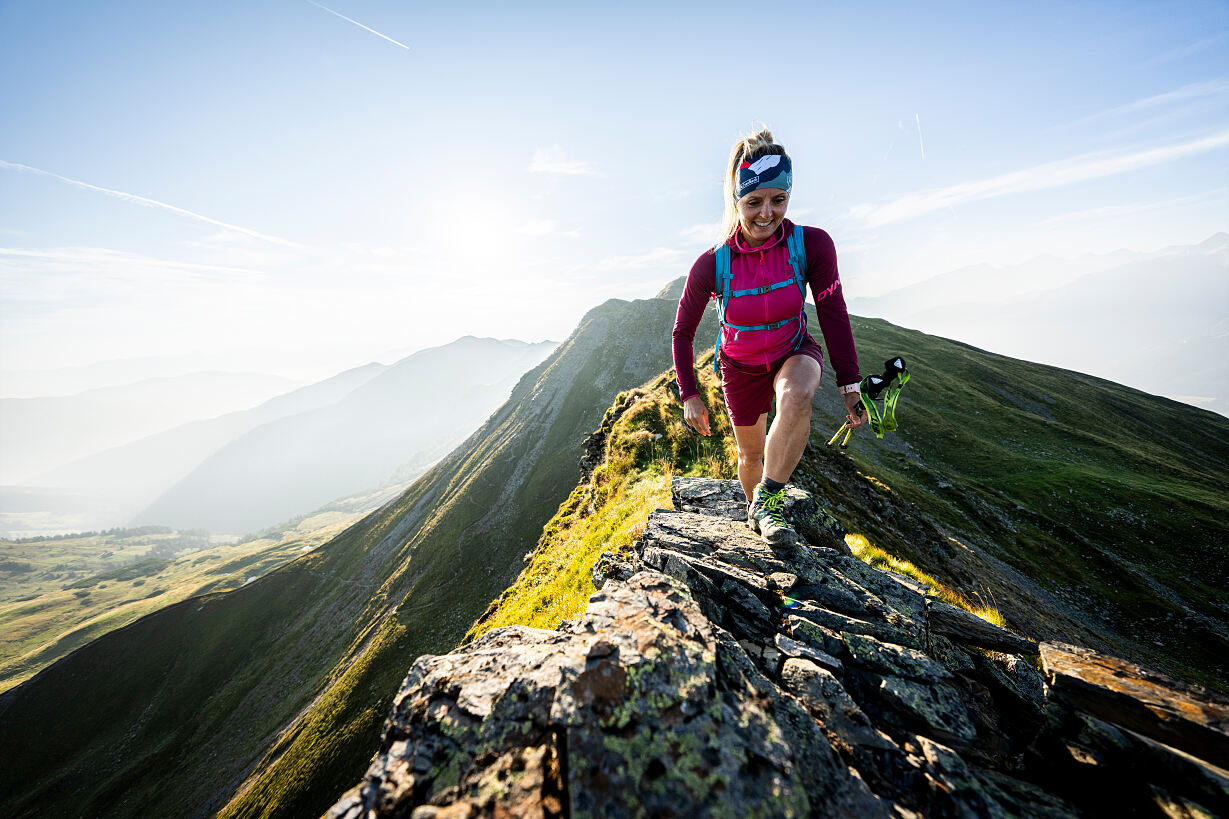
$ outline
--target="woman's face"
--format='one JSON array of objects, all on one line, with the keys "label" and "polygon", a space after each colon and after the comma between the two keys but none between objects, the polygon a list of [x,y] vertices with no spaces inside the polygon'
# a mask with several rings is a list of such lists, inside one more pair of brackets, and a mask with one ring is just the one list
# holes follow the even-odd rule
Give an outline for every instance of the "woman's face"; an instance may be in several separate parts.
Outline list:
[{"label": "woman's face", "polygon": [[781,189],[773,188],[763,188],[747,193],[736,202],[740,226],[743,236],[749,246],[758,246],[773,236],[785,215],[789,199],[789,193]]}]

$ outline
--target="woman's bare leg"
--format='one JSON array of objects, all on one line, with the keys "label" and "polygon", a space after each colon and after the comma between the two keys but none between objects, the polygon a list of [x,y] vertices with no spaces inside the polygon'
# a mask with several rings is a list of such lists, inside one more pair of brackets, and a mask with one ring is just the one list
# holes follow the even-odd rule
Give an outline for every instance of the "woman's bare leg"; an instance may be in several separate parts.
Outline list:
[{"label": "woman's bare leg", "polygon": [[738,476],[748,501],[751,500],[754,488],[761,480],[764,470],[767,413],[763,413],[754,425],[746,426],[733,426],[738,450]]},{"label": "woman's bare leg", "polygon": [[[822,369],[818,362],[806,355],[797,355],[786,361],[774,380],[777,413],[763,451],[764,461],[763,474],[775,481],[787,483],[800,460],[809,438],[813,398],[820,381]],[[749,486],[742,476],[741,438],[739,442],[740,454],[739,475],[745,489]]]}]

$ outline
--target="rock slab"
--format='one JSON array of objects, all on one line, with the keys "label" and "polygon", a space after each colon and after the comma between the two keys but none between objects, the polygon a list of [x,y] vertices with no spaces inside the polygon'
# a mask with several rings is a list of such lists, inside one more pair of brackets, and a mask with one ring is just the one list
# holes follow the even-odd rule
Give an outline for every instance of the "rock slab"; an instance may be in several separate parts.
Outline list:
[{"label": "rock slab", "polygon": [[[1229,816],[1227,704],[1204,691],[1112,657],[1071,646],[1035,642],[940,603],[919,583],[865,564],[818,540],[838,536],[816,498],[799,498],[793,507],[811,518],[809,544],[772,548],[752,534],[738,515],[741,493],[735,482],[674,479],[676,511],[653,512],[639,542],[615,545],[600,559],[586,613],[551,632],[515,626],[496,630],[445,656],[422,656],[413,664],[386,723],[382,744],[364,779],[331,808],[332,819],[498,817],[1101,816]],[[1046,678],[1034,669],[1039,649]]]}]

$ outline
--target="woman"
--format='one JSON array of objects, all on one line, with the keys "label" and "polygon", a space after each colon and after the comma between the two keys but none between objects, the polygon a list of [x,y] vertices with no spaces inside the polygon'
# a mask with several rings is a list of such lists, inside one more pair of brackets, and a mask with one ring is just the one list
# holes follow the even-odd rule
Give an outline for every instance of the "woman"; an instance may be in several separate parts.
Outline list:
[{"label": "woman", "polygon": [[[850,323],[839,281],[834,244],[825,230],[809,227],[801,228],[805,272],[793,224],[785,218],[792,182],[792,162],[766,128],[734,145],[724,182],[725,210],[720,242],[697,259],[689,272],[673,330],[673,359],[684,410],[684,422],[702,435],[710,435],[708,414],[694,379],[694,334],[710,297],[717,297],[722,320],[718,350],[722,386],[738,446],[738,476],[749,502],[748,522],[769,544],[792,543],[798,536],[782,514],[785,487],[799,461],[809,437],[812,399],[821,379],[824,355],[806,328],[801,274],[809,287],[852,428],[865,423],[859,395],[860,377]],[[722,312],[717,270],[728,259],[729,294]],[[766,431],[767,417],[775,396],[777,412],[771,431]]]}]

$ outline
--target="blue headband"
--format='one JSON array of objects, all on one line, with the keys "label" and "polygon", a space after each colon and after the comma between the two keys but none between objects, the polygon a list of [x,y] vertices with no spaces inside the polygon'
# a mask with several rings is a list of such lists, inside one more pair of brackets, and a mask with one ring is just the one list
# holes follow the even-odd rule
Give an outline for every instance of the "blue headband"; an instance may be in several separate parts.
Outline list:
[{"label": "blue headband", "polygon": [[789,192],[792,186],[792,166],[788,157],[782,155],[770,154],[751,162],[742,162],[739,167],[735,195],[736,200],[752,191],[764,188],[777,188]]}]

